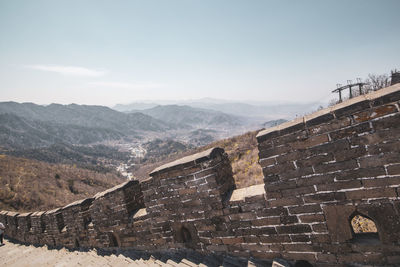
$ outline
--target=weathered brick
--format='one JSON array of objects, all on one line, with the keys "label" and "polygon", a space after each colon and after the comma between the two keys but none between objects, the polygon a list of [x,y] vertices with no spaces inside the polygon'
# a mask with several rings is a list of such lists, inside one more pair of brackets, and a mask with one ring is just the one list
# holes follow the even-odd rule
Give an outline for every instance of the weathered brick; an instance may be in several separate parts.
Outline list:
[{"label": "weathered brick", "polygon": [[241,244],[242,249],[246,250],[255,251],[264,251],[269,250],[269,246],[268,245],[252,244]]},{"label": "weathered brick", "polygon": [[301,198],[293,197],[289,197],[285,198],[282,198],[274,200],[268,200],[267,202],[267,206],[270,207],[271,207],[290,206],[303,204],[303,200]]},{"label": "weathered brick", "polygon": [[348,141],[345,139],[340,139],[342,140],[331,141],[331,142],[316,146],[311,148],[307,150],[307,154],[310,156],[319,154],[332,153],[336,151],[341,151],[345,150],[350,149],[350,145]]},{"label": "weathered brick", "polygon": [[316,173],[322,173],[338,171],[349,170],[353,169],[358,168],[358,164],[356,160],[346,160],[348,161],[337,162],[326,164],[319,165],[314,168]]},{"label": "weathered brick", "polygon": [[327,162],[334,160],[334,158],[332,154],[320,154],[322,155],[318,155],[310,157],[306,159],[301,159],[296,161],[296,165],[299,167],[306,167],[318,165],[322,163]]},{"label": "weathered brick", "polygon": [[348,199],[352,199],[350,200],[359,199],[378,198],[393,197],[397,197],[396,189],[392,188],[378,188],[376,189],[368,189],[351,191],[345,192],[347,200]]},{"label": "weathered brick", "polygon": [[264,217],[277,216],[284,215],[288,214],[288,210],[286,208],[282,207],[275,207],[273,208],[267,208],[263,210],[259,211],[256,211],[257,217]]},{"label": "weathered brick", "polygon": [[276,159],[274,156],[273,158],[269,158],[263,159],[260,160],[259,163],[262,168],[269,166],[274,165],[277,163],[276,160]]},{"label": "weathered brick", "polygon": [[289,170],[278,175],[280,176],[282,180],[287,180],[301,177],[310,175],[314,173],[314,171],[312,167],[307,167],[303,168],[298,168],[295,170]]},{"label": "weathered brick", "polygon": [[296,182],[299,187],[302,186],[318,185],[319,184],[330,183],[334,181],[335,175],[336,174],[319,174],[314,176],[297,179],[297,181]]},{"label": "weathered brick", "polygon": [[310,205],[306,205],[294,207],[289,207],[288,209],[291,215],[292,214],[298,214],[307,213],[322,212],[321,206],[318,204],[312,204]]},{"label": "weathered brick", "polygon": [[286,163],[280,164],[267,167],[263,168],[263,170],[265,173],[272,174],[279,174],[284,172],[288,170],[295,170],[295,166],[293,162],[288,162]]},{"label": "weathered brick", "polygon": [[351,119],[348,117],[342,117],[344,118],[336,119],[332,120],[327,123],[319,125],[314,126],[309,128],[309,130],[310,134],[314,135],[319,134],[330,132],[339,129],[344,128],[351,125]]},{"label": "weathered brick", "polygon": [[357,111],[361,111],[369,108],[370,106],[370,102],[367,100],[363,100],[365,101],[358,102],[351,105],[346,106],[342,107],[341,108],[334,111],[336,118],[339,118],[345,116],[351,115],[357,112]]},{"label": "weathered brick", "polygon": [[282,190],[282,196],[285,197],[294,196],[292,195],[298,196],[306,194],[313,193],[315,192],[315,190],[314,186],[308,186],[306,187],[302,187],[291,189],[286,190]]},{"label": "weathered brick", "polygon": [[311,136],[304,140],[295,142],[287,144],[289,146],[293,148],[294,150],[303,149],[316,146],[327,142],[329,141],[329,138],[327,134],[321,134],[323,135]]},{"label": "weathered brick", "polygon": [[288,152],[292,149],[290,147],[282,145],[283,146],[280,146],[274,147],[270,149],[266,149],[262,150],[259,149],[259,158],[261,159],[268,158],[270,157],[280,155]]},{"label": "weathered brick", "polygon": [[251,256],[255,258],[262,259],[270,260],[272,259],[281,257],[281,254],[276,252],[257,251],[251,251]]},{"label": "weathered brick", "polygon": [[375,177],[383,175],[386,173],[384,167],[380,166],[379,167],[361,168],[356,169],[354,170],[350,170],[344,171],[337,173],[334,174],[336,180],[351,180],[359,178]]},{"label": "weathered brick", "polygon": [[241,237],[226,237],[228,238],[223,238],[221,239],[223,244],[228,245],[235,244],[239,244],[244,242],[243,238]]},{"label": "weathered brick", "polygon": [[302,158],[303,153],[300,151],[293,151],[288,153],[280,155],[279,156],[275,158],[278,164],[281,164],[287,162],[292,162],[299,159],[300,158]]},{"label": "weathered brick", "polygon": [[373,100],[372,102],[372,106],[378,106],[389,103],[394,102],[399,100],[400,96],[400,91],[394,91],[394,92],[387,94],[384,95],[380,97]]},{"label": "weathered brick", "polygon": [[264,168],[263,171],[264,180],[266,184],[268,184],[279,181],[280,179],[278,175],[274,174],[269,174],[267,170],[267,169]]},{"label": "weathered brick", "polygon": [[273,225],[277,225],[281,223],[280,221],[280,217],[271,217],[267,218],[259,219],[251,221],[251,224],[255,226],[264,226]]},{"label": "weathered brick", "polygon": [[228,217],[232,220],[254,220],[256,218],[256,214],[252,212],[246,212],[248,213],[243,213],[233,214]]},{"label": "weathered brick", "polygon": [[324,222],[325,220],[325,219],[324,215],[320,214],[312,214],[310,215],[300,215],[299,218],[302,223],[309,223],[320,222]]},{"label": "weathered brick", "polygon": [[322,250],[319,247],[307,244],[286,244],[285,243],[284,248],[286,251],[295,252],[318,252]]},{"label": "weathered brick", "polygon": [[278,243],[291,242],[290,236],[289,235],[285,235],[279,234],[281,235],[274,234],[276,235],[270,235],[260,236],[260,242],[263,243]]},{"label": "weathered brick", "polygon": [[317,185],[318,192],[319,191],[335,191],[344,189],[357,188],[363,187],[360,180],[350,180],[348,181],[339,181],[331,183]]},{"label": "weathered brick", "polygon": [[389,175],[395,175],[400,174],[400,164],[394,164],[396,165],[391,165],[387,167],[387,171]]},{"label": "weathered brick", "polygon": [[322,115],[306,121],[306,127],[310,128],[311,127],[317,125],[318,125],[325,123],[330,122],[335,119],[332,113],[327,113]]},{"label": "weathered brick", "polygon": [[397,109],[395,105],[391,104],[387,105],[385,105],[377,107],[360,112],[353,115],[354,121],[359,122],[363,122],[372,120],[389,114],[396,113]]},{"label": "weathered brick", "polygon": [[290,235],[290,238],[292,242],[301,242],[306,243],[310,241],[310,235],[297,234],[295,235]]},{"label": "weathered brick", "polygon": [[284,225],[293,224],[298,222],[298,218],[295,216],[281,216],[281,218],[280,219],[282,224]]},{"label": "weathered brick", "polygon": [[386,143],[390,141],[395,141],[395,142],[399,139],[400,135],[400,128],[394,128],[390,129],[385,129],[375,130],[375,132],[366,134],[364,135],[353,137],[349,140],[352,146],[359,145],[368,145],[370,146],[378,144]]},{"label": "weathered brick", "polygon": [[249,231],[253,234],[258,236],[263,235],[272,235],[277,234],[276,229],[275,227],[263,227],[259,228],[253,228]]},{"label": "weathered brick", "polygon": [[350,149],[348,150],[339,152],[339,151],[334,153],[334,156],[337,162],[358,158],[366,154],[367,154],[366,147],[364,146],[358,146],[360,147]]},{"label": "weathered brick", "polygon": [[256,210],[265,208],[265,206],[266,206],[264,201],[259,201],[264,199],[262,195],[258,202],[253,203],[249,204],[246,204],[248,203],[241,205],[241,207],[243,212],[254,211]]},{"label": "weathered brick", "polygon": [[362,133],[369,132],[371,131],[371,128],[369,122],[365,122],[363,123],[362,123],[355,125],[329,133],[330,137],[331,135],[332,140],[337,140],[349,137],[356,136]]},{"label": "weathered brick", "polygon": [[297,187],[296,182],[297,181],[285,181],[283,182],[276,183],[274,184],[270,184],[266,185],[266,192],[271,192],[283,190],[288,189],[293,189]]},{"label": "weathered brick", "polygon": [[292,124],[291,126],[280,129],[280,133],[282,136],[287,135],[293,133],[298,133],[303,131],[304,129],[305,131],[305,125],[302,119],[301,121],[296,124]]},{"label": "weathered brick", "polygon": [[277,232],[280,234],[284,234],[301,233],[307,233],[312,232],[310,225],[304,224],[298,224],[296,225],[280,226],[276,227]]},{"label": "weathered brick", "polygon": [[377,155],[383,153],[387,153],[387,152],[391,153],[396,152],[400,152],[400,143],[397,141],[385,141],[385,143],[380,143],[368,146],[368,150],[369,154],[373,155]]},{"label": "weathered brick", "polygon": [[385,154],[375,155],[367,157],[361,158],[359,160],[361,168],[367,168],[381,166],[392,163],[400,163],[400,154],[398,153],[387,153]]},{"label": "weathered brick", "polygon": [[244,238],[244,242],[247,243],[259,243],[260,241],[259,237],[257,236],[244,236],[246,237],[242,237]]},{"label": "weathered brick", "polygon": [[345,193],[341,192],[333,192],[329,193],[320,193],[312,195],[304,196],[303,198],[305,203],[320,203],[336,201],[340,201],[345,199]]},{"label": "weathered brick", "polygon": [[297,131],[289,134],[281,135],[277,138],[274,139],[274,144],[277,145],[285,145],[288,143],[292,143],[292,142],[304,140],[308,138],[308,132],[304,130],[300,130],[302,131]]},{"label": "weathered brick", "polygon": [[390,128],[391,129],[400,127],[400,113],[397,113],[392,116],[383,118],[372,122],[373,127],[375,130],[386,129]]},{"label": "weathered brick", "polygon": [[362,180],[362,185],[363,183],[364,187],[384,187],[394,185],[400,185],[400,176],[397,176],[393,177],[388,177],[376,179],[366,179]]}]

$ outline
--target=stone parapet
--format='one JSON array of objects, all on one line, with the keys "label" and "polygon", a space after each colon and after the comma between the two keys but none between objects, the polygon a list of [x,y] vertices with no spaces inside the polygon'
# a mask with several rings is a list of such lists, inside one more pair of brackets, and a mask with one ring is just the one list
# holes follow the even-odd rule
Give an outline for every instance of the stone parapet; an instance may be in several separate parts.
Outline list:
[{"label": "stone parapet", "polygon": [[[282,255],[289,259],[296,259],[300,254],[309,261],[345,264],[354,262],[390,264],[399,260],[397,256],[400,226],[399,222],[400,156],[400,114],[399,109],[400,85],[395,85],[367,95],[363,95],[288,123],[262,131],[257,135],[259,151],[259,160],[263,170],[266,195],[266,214],[279,208],[286,217],[284,225],[275,226],[280,243]],[[356,234],[350,222],[357,214],[372,220],[376,225],[379,233],[367,235]]]}]

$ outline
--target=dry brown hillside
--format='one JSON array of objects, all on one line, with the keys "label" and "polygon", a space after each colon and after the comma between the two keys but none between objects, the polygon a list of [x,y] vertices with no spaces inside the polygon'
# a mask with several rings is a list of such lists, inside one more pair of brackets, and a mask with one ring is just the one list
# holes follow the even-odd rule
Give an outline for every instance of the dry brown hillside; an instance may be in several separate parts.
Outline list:
[{"label": "dry brown hillside", "polygon": [[166,163],[182,157],[184,156],[203,151],[211,147],[222,147],[227,153],[231,162],[233,173],[237,188],[241,188],[257,184],[263,183],[262,169],[258,163],[258,151],[256,137],[257,131],[253,131],[237,136],[217,141],[206,146],[181,153],[176,153],[155,163],[148,163],[141,166],[137,169],[131,170],[134,176],[140,179],[145,179],[152,170]]},{"label": "dry brown hillside", "polygon": [[0,209],[24,211],[41,210],[56,208],[80,199],[92,196],[97,192],[105,190],[125,181],[125,179],[111,173],[105,174],[78,168],[72,165],[55,164],[51,164],[39,161],[0,155]]}]

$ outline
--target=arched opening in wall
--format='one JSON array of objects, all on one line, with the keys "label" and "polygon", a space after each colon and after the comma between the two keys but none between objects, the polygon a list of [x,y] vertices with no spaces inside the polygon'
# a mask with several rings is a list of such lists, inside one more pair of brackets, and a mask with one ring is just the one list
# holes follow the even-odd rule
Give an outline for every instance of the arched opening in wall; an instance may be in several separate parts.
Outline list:
[{"label": "arched opening in wall", "polygon": [[192,241],[192,237],[190,231],[184,226],[182,226],[180,232],[181,238],[184,244],[185,243],[191,243]]},{"label": "arched opening in wall", "polygon": [[120,243],[119,236],[115,233],[110,233],[108,234],[109,240],[109,247],[120,247]]},{"label": "arched opening in wall", "polygon": [[57,213],[59,214],[56,214],[56,221],[58,229],[60,233],[66,231],[66,230],[62,214],[61,213]]},{"label": "arched opening in wall", "polygon": [[88,230],[89,227],[93,226],[91,217],[84,217],[83,219],[84,225],[84,229],[87,230]]},{"label": "arched opening in wall", "polygon": [[14,223],[16,229],[19,229],[19,226],[17,217],[13,217]]},{"label": "arched opening in wall", "polygon": [[46,231],[46,225],[44,221],[43,217],[40,218],[40,225],[42,234],[43,233]]},{"label": "arched opening in wall", "polygon": [[27,227],[27,229],[30,233],[32,231],[32,227],[31,218],[29,215],[26,219]]},{"label": "arched opening in wall", "polygon": [[74,246],[75,248],[79,248],[80,246],[80,244],[77,238],[75,238],[74,242]]},{"label": "arched opening in wall", "polygon": [[350,223],[352,230],[353,234],[353,238],[352,241],[354,242],[371,243],[375,243],[379,242],[379,236],[378,229],[374,221],[370,218],[366,216],[359,213],[354,213],[350,218]]}]

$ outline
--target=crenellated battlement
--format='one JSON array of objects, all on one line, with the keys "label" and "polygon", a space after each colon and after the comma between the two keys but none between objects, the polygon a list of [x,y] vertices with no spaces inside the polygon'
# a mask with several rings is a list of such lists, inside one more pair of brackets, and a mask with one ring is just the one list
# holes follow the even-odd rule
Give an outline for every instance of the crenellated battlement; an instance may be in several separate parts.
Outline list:
[{"label": "crenellated battlement", "polygon": [[[291,260],[305,260],[319,265],[340,266],[350,263],[389,265],[400,264],[398,253],[400,246],[400,119],[400,83],[376,92],[354,98],[334,106],[260,132],[257,136],[259,152],[259,162],[264,172],[264,184],[235,189],[231,166],[226,153],[220,148],[214,148],[164,165],[151,172],[149,178],[141,182],[129,181],[88,198],[51,211],[29,213],[0,211],[0,221],[6,224],[6,236],[28,243],[72,247],[121,247],[147,251],[190,249],[203,253],[219,253],[263,259],[284,258]],[[377,233],[371,234],[356,233],[350,222],[357,214],[373,220],[377,228]]]}]

